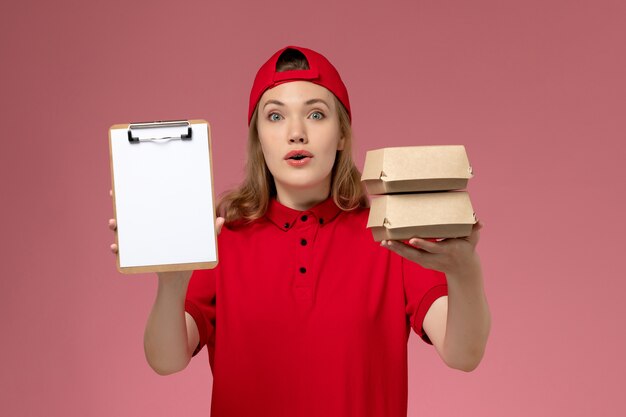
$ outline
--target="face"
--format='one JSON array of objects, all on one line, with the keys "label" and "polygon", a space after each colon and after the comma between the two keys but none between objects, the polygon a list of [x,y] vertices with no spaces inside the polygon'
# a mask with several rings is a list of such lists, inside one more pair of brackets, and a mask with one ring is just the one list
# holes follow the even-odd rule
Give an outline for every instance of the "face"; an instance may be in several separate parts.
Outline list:
[{"label": "face", "polygon": [[323,87],[306,81],[294,81],[281,84],[265,92],[259,102],[257,124],[258,135],[267,165],[274,178],[279,200],[298,200],[298,194],[306,194],[309,199],[323,199],[328,196],[330,189],[331,173],[335,160],[337,150],[343,149],[345,139],[341,135],[339,116],[334,97],[330,91]]}]

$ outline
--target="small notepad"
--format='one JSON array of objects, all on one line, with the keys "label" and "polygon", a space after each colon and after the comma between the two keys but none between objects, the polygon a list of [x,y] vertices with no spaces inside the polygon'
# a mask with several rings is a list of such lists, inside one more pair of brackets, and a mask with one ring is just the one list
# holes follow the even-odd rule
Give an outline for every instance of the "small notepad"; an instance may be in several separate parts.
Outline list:
[{"label": "small notepad", "polygon": [[109,131],[114,211],[117,224],[118,270],[123,273],[135,273],[203,269],[216,267],[218,261],[211,156],[210,128],[208,122],[201,120],[113,125]]}]

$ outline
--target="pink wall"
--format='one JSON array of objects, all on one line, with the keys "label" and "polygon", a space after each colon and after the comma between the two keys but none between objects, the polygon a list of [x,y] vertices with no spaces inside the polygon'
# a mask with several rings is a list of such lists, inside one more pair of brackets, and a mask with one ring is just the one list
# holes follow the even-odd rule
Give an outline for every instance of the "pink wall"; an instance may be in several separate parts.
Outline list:
[{"label": "pink wall", "polygon": [[0,413],[7,416],[208,416],[211,381],[205,350],[184,373],[162,378],[151,371],[143,358],[142,331],[157,288],[155,276],[120,276],[108,248],[113,236],[105,226],[111,213],[107,128],[114,123],[173,118],[206,118],[213,124],[216,191],[226,190],[241,178],[246,128],[247,95],[256,69],[274,50],[291,43],[321,50],[338,66],[352,96],[358,165],[362,167],[365,151],[381,146],[465,143],[476,174],[469,187],[477,213],[486,225],[479,245],[493,317],[492,334],[484,361],[476,372],[467,374],[447,369],[431,348],[411,337],[409,416],[624,416],[626,408],[622,390],[626,373],[624,326],[626,282],[622,265],[625,231],[623,181],[626,86],[626,9],[624,1],[485,0],[471,1],[318,1],[298,4],[292,1],[169,2],[159,1],[52,2],[29,0],[0,5],[0,122],[3,129],[1,157],[2,220],[0,299]]}]

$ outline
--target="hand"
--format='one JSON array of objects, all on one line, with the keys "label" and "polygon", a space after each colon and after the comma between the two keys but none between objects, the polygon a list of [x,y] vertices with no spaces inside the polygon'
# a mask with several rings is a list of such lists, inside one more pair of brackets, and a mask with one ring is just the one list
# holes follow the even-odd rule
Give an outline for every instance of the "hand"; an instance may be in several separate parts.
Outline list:
[{"label": "hand", "polygon": [[451,238],[436,242],[414,237],[410,239],[408,245],[400,241],[384,240],[381,242],[381,246],[386,247],[407,259],[417,263],[426,268],[440,271],[449,274],[457,274],[479,265],[479,261],[475,249],[480,237],[480,231],[483,227],[482,222],[478,221],[474,224],[470,236],[462,238]]},{"label": "hand", "polygon": [[[218,236],[221,231],[221,229],[225,221],[226,220],[222,217],[217,217],[216,220],[215,225],[217,232]],[[108,227],[117,234],[117,229],[116,220],[114,219],[109,219],[108,223]],[[118,250],[118,245],[114,243],[110,245],[110,249],[112,253],[117,254]],[[112,190],[110,190],[110,195],[112,198]]]}]

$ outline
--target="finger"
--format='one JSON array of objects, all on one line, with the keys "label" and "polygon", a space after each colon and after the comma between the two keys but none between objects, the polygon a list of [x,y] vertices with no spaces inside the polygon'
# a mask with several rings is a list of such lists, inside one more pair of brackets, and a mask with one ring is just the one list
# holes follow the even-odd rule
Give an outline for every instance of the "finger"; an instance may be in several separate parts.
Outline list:
[{"label": "finger", "polygon": [[219,235],[223,226],[225,222],[225,219],[222,217],[217,217],[216,220],[216,230],[218,235]]},{"label": "finger", "polygon": [[115,231],[117,227],[115,219],[109,219],[108,225],[111,230]]},{"label": "finger", "polygon": [[110,249],[113,253],[117,254],[118,252],[118,248],[117,244],[112,244],[110,245]]},{"label": "finger", "polygon": [[381,241],[381,246],[387,247],[387,248],[401,256],[415,262],[420,263],[422,262],[424,257],[424,253],[419,249],[412,247],[401,242],[391,240],[387,240],[383,246]]},{"label": "finger", "polygon": [[426,251],[432,253],[441,253],[445,251],[441,244],[423,239],[415,237],[410,239],[409,242],[412,245],[418,248]]},{"label": "finger", "polygon": [[480,231],[484,226],[482,222],[478,221],[473,225],[471,234],[467,238],[467,239],[472,245],[476,246],[480,238]]}]

